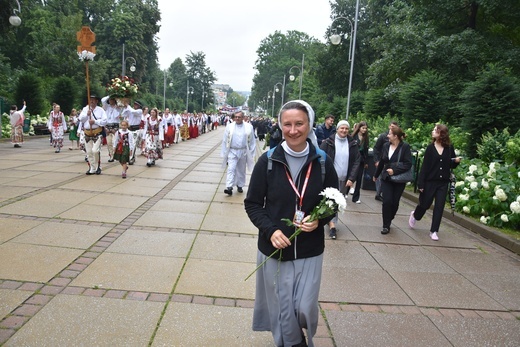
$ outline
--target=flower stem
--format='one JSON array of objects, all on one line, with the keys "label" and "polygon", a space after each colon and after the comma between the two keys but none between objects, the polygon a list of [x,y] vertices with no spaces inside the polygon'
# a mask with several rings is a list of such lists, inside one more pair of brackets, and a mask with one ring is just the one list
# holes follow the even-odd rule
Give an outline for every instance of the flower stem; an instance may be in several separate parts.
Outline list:
[{"label": "flower stem", "polygon": [[[257,271],[267,262],[267,260],[274,256],[276,253],[281,251],[281,249],[277,249],[269,255],[261,264],[256,267],[254,271],[247,276],[244,280],[245,281],[246,281]],[[301,228],[297,228],[297,229],[289,238],[290,242],[291,241],[302,232]],[[280,262],[281,260],[281,253],[280,255]]]}]

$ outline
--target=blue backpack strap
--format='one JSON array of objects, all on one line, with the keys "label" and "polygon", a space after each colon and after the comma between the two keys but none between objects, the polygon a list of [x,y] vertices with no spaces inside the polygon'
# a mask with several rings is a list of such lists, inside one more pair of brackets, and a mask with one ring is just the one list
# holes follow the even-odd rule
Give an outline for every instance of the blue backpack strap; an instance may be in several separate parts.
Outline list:
[{"label": "blue backpack strap", "polygon": [[316,147],[316,151],[320,156],[320,160],[319,158],[321,169],[322,179],[322,183],[324,183],[325,179],[326,170],[325,166],[327,155],[325,151],[318,147]]},{"label": "blue backpack strap", "polygon": [[277,146],[273,146],[275,147],[269,149],[267,152],[268,163],[267,170],[268,172],[272,170],[272,154]]}]

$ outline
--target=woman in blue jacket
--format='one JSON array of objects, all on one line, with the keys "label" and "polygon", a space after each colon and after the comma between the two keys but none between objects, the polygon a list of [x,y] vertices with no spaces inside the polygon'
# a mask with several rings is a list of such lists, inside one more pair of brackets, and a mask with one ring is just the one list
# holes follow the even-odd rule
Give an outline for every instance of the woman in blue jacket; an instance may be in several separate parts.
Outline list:
[{"label": "woman in blue jacket", "polygon": [[[281,259],[277,256],[270,258],[256,273],[256,290],[253,323],[253,331],[271,331],[276,346],[307,346],[303,330],[305,328],[309,346],[314,346],[313,337],[316,333],[319,315],[318,300],[321,278],[324,247],[324,227],[333,216],[307,223],[309,213],[318,205],[321,199],[320,192],[327,187],[337,187],[338,179],[331,159],[326,157],[323,178],[320,160],[321,156],[316,152],[317,145],[312,126],[314,119],[314,111],[306,102],[299,100],[289,102],[282,107],[278,119],[284,139],[274,150],[269,159],[267,152],[260,157],[252,173],[246,198],[244,202],[246,211],[251,221],[259,229],[257,263],[261,264],[267,257],[277,249],[281,250]],[[295,231],[295,227],[287,226],[281,218],[293,219],[300,210],[305,216],[301,225],[302,233],[290,242],[289,238]]]}]

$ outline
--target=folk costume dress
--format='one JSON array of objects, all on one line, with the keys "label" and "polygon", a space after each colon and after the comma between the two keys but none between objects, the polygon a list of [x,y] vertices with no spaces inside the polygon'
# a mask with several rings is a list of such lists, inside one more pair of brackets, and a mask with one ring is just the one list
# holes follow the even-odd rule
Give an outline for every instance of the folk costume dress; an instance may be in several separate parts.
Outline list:
[{"label": "folk costume dress", "polygon": [[174,118],[172,114],[165,114],[164,113],[163,118],[165,125],[165,130],[164,143],[166,147],[174,143],[175,126],[174,125]]},{"label": "folk costume dress", "polygon": [[189,124],[189,118],[188,114],[183,114],[181,118],[182,120],[182,125],[180,129],[180,135],[182,139],[182,141],[188,140],[190,137],[189,127],[188,122]]},{"label": "folk costume dress", "polygon": [[131,133],[127,130],[118,129],[114,136],[113,147],[114,159],[118,161],[122,164],[128,163],[130,159],[130,155],[133,151],[135,147],[134,139]]},{"label": "folk costume dress", "polygon": [[24,116],[24,112],[26,107],[25,105],[19,110],[10,110],[11,136],[11,143],[16,147],[20,147],[23,142],[23,125],[25,117]]},{"label": "folk costume dress", "polygon": [[79,141],[78,129],[79,121],[77,114],[69,117],[69,140],[74,141]]},{"label": "folk costume dress", "polygon": [[145,129],[145,155],[147,158],[147,166],[155,165],[155,160],[163,158],[162,142],[164,139],[164,127],[161,118],[158,117],[154,119],[152,117],[148,117],[147,122],[146,120],[144,131]]},{"label": "folk costume dress", "polygon": [[110,105],[109,100],[110,96],[104,96],[101,100],[107,116],[107,123],[105,127],[106,131],[106,139],[109,155],[109,162],[111,162],[115,159],[114,156],[114,140],[115,134],[118,130],[120,121],[122,117],[123,108],[116,105]]},{"label": "folk costume dress", "polygon": [[52,135],[52,145],[56,150],[56,152],[60,152],[63,145],[64,134],[67,129],[67,123],[64,115],[62,111],[55,112],[53,109],[50,113],[48,124],[48,128]]}]

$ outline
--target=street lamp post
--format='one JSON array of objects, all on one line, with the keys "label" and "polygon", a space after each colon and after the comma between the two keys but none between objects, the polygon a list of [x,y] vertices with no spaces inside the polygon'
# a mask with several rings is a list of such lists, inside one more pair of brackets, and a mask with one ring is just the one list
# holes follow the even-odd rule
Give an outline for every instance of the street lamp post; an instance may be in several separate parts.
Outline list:
[{"label": "street lamp post", "polygon": [[269,106],[269,100],[272,96],[273,95],[271,91],[268,91],[267,98],[266,113],[267,114]]},{"label": "street lamp post", "polygon": [[[356,3],[354,26],[352,26],[352,22],[348,18],[344,17],[339,17],[334,20],[331,25],[338,19],[347,19],[351,26],[351,40],[349,50],[349,60],[351,63],[349,81],[347,101],[346,118],[348,121],[349,115],[350,101],[352,88],[352,84],[354,64],[355,49],[356,41],[358,20],[359,6],[359,0],[357,0]],[[336,45],[340,43],[341,37],[336,34],[330,36],[330,40],[332,44]]]},{"label": "street lamp post", "polygon": [[135,58],[131,57],[132,56],[128,57],[125,58],[125,45],[123,42],[122,59],[122,77],[124,77],[126,73],[126,60],[130,59],[132,62],[130,67],[130,71],[134,73],[136,69],[135,64],[136,66],[136,62]]},{"label": "street lamp post", "polygon": [[[277,87],[279,84],[283,89],[283,84],[279,82],[275,84],[273,88],[273,97],[272,110],[272,114],[274,118],[274,112],[275,98],[276,92],[280,91]],[[283,103],[283,94],[282,96],[282,105]]]},{"label": "street lamp post", "polygon": [[189,86],[189,80],[187,80],[187,88],[186,105],[186,112],[188,112],[189,99],[189,95],[194,93],[194,88]]},{"label": "street lamp post", "polygon": [[[166,106],[165,107],[166,97],[166,88],[167,76],[166,71],[164,71],[164,75],[163,92],[163,111],[165,110]],[[173,84],[171,81],[169,84],[170,88],[171,86],[172,88]]]},{"label": "street lamp post", "polygon": [[299,99],[301,100],[302,87],[303,79],[303,75],[304,59],[304,55],[302,55],[302,63],[301,68],[297,66],[296,65],[291,67],[289,71],[289,77],[290,81],[294,81],[295,79],[294,73],[293,75],[291,72],[294,67],[295,68],[299,70]]},{"label": "street lamp post", "polygon": [[204,90],[204,84],[202,87],[202,111],[204,108],[204,98],[207,97],[207,93]]},{"label": "street lamp post", "polygon": [[14,9],[13,10],[13,16],[12,14],[9,18],[9,23],[14,26],[20,26],[22,21],[21,20],[17,13],[21,13],[21,8],[20,4],[18,0],[16,0],[16,2],[18,6],[18,10]]}]

